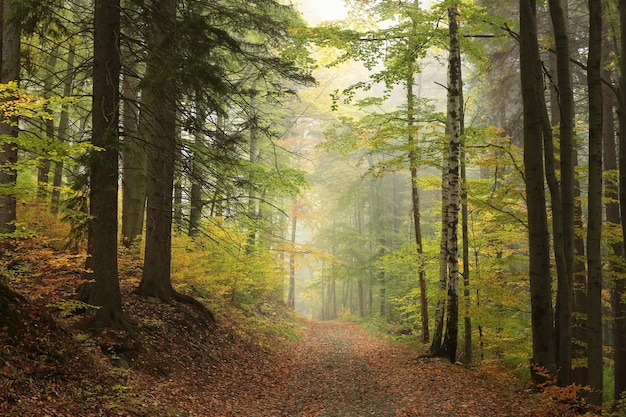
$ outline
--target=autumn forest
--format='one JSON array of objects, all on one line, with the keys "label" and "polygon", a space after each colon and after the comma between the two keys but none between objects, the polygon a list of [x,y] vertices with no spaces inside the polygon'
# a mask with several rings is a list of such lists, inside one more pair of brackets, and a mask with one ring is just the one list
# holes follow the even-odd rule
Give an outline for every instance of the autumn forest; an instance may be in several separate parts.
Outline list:
[{"label": "autumn forest", "polygon": [[626,416],[626,183],[626,39],[626,0],[581,0],[0,0],[0,415],[15,416],[578,416]]}]

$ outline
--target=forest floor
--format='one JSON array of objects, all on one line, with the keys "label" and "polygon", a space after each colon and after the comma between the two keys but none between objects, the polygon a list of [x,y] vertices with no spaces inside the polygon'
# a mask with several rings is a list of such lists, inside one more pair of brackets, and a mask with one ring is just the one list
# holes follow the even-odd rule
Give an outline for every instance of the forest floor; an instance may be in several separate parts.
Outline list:
[{"label": "forest floor", "polygon": [[[215,311],[218,322],[208,327],[191,308],[181,304],[168,305],[137,296],[131,291],[136,285],[136,270],[122,263],[121,285],[125,311],[138,335],[141,349],[126,349],[130,344],[123,332],[104,330],[89,332],[76,327],[81,318],[71,309],[73,292],[80,280],[80,259],[36,245],[12,259],[4,271],[12,271],[1,280],[17,291],[20,296],[0,295],[0,416],[74,417],[133,416],[153,417],[184,416],[213,417],[239,416],[243,417],[454,416],[494,417],[503,416],[550,416],[545,404],[523,390],[490,379],[485,373],[440,359],[420,357],[415,348],[366,333],[357,323],[307,321],[290,317],[284,308],[266,301],[240,315]],[[260,331],[250,326],[256,316],[282,323],[289,331]],[[291,331],[299,337],[287,337]]]}]

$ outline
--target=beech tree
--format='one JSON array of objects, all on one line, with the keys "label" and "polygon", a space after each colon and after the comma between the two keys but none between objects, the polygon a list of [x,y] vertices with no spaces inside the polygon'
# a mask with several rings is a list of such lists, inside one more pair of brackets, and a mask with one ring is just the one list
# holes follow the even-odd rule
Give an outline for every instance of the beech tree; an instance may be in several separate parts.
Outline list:
[{"label": "beech tree", "polygon": [[[18,156],[18,149],[15,141],[19,132],[16,116],[8,117],[4,116],[0,124],[0,134],[2,146],[0,153],[0,184],[2,188],[0,195],[0,233],[10,233],[15,231],[16,211],[16,204],[15,187],[17,179],[16,165]],[[1,50],[0,83],[5,84],[13,81],[19,86],[20,74],[20,43],[21,29],[18,2],[10,0],[3,0],[0,5],[0,18],[2,31]]]},{"label": "beech tree", "polygon": [[[554,246],[558,277],[557,294],[555,313],[556,349],[560,383],[566,385],[570,383],[572,334],[571,329],[573,273],[574,263],[574,169],[575,163],[574,138],[574,99],[573,95],[570,56],[570,47],[566,17],[561,0],[551,0],[549,4],[556,45],[556,54],[558,94],[560,169],[560,186],[555,180],[551,189],[552,198]],[[556,177],[556,173],[547,172],[547,175]],[[546,134],[546,138],[551,140],[551,135]]]},{"label": "beech tree", "polygon": [[590,21],[589,36],[589,50],[587,62],[587,75],[589,102],[589,193],[587,239],[588,284],[587,288],[588,310],[587,320],[588,338],[588,381],[592,391],[590,395],[590,402],[598,406],[602,405],[603,375],[602,298],[602,250],[601,246],[602,218],[602,198],[603,194],[602,185],[602,138],[603,116],[601,69],[602,55],[602,2],[589,0]]},{"label": "beech tree", "polygon": [[[542,82],[536,21],[537,13],[535,0],[520,0],[520,69],[524,115],[524,171],[526,183],[526,197],[528,213],[530,291],[531,299],[531,319],[533,346],[532,366],[541,367],[550,372],[556,370],[555,361],[553,314],[551,283],[549,237],[544,186],[543,139],[539,100]],[[539,383],[541,379],[535,371],[533,380]]]}]

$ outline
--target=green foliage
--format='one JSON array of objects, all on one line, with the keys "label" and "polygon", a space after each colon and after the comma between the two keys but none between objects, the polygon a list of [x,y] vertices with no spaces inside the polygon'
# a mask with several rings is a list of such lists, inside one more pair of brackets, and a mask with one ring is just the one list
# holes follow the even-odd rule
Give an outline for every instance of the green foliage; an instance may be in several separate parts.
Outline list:
[{"label": "green foliage", "polygon": [[619,400],[615,401],[611,410],[607,413],[604,415],[608,415],[610,417],[626,417],[626,393],[622,393],[620,396]]},{"label": "green foliage", "polygon": [[211,238],[193,240],[185,236],[177,235],[173,237],[172,277],[173,283],[218,305],[229,304],[242,307],[252,306],[268,298],[281,298],[284,284],[283,277],[277,273],[281,267],[278,260],[265,250],[249,250],[248,234],[234,229],[222,221],[206,226],[205,233]]},{"label": "green foliage", "polygon": [[57,309],[59,310],[62,317],[68,317],[74,315],[78,311],[88,309],[97,309],[101,308],[78,300],[68,299],[62,301],[46,304],[47,307]]}]

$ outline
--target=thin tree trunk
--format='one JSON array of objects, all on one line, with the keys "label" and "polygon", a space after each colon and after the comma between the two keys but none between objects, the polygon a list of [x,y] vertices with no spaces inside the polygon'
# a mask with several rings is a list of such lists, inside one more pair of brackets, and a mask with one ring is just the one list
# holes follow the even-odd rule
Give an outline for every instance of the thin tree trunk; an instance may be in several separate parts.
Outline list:
[{"label": "thin tree trunk", "polygon": [[447,227],[448,223],[449,189],[447,172],[448,172],[449,157],[448,156],[449,150],[446,146],[446,153],[443,158],[442,165],[442,189],[441,202],[442,206],[441,215],[441,232],[439,258],[439,278],[433,337],[429,351],[430,355],[437,356],[441,355],[446,305],[447,298],[446,293],[448,282],[448,276],[447,249],[448,239],[447,235],[448,231]]},{"label": "thin tree trunk", "polygon": [[420,303],[422,343],[428,343],[430,339],[429,328],[428,303],[426,285],[426,279],[423,256],[423,247],[421,225],[420,202],[417,181],[418,162],[417,157],[417,144],[415,126],[415,106],[413,65],[411,65],[409,69],[407,80],[407,111],[409,123],[409,129],[408,138],[410,170],[412,201],[412,208],[413,222],[417,252],[418,262],[418,276],[420,292]]},{"label": "thin tree trunk", "polygon": [[297,217],[294,212],[291,221],[291,240],[293,247],[290,253],[290,267],[289,284],[288,291],[287,304],[290,308],[295,309],[295,254],[296,250],[295,246],[296,236],[297,221]]},{"label": "thin tree trunk", "polygon": [[468,191],[466,167],[466,162],[465,141],[463,140],[461,146],[461,153],[460,157],[461,169],[461,202],[462,228],[463,266],[463,285],[464,289],[463,294],[465,307],[464,318],[464,364],[470,364],[473,360],[472,337],[471,302],[470,269],[469,240],[468,197]]},{"label": "thin tree trunk", "polygon": [[[55,161],[52,192],[51,203],[51,212],[54,214],[58,213],[61,196],[61,191],[63,172],[63,160]],[[64,78],[63,97],[70,97],[72,94],[72,90],[74,79],[74,60],[75,56],[74,47],[70,45],[67,58],[67,66]],[[59,120],[58,131],[58,138],[59,142],[65,143],[69,141],[68,133],[69,127],[69,118],[68,105],[63,103]]]},{"label": "thin tree trunk", "polygon": [[587,244],[588,256],[588,279],[587,294],[589,306],[587,323],[588,335],[588,382],[593,391],[589,397],[590,403],[598,406],[602,405],[603,375],[602,301],[602,256],[601,252],[602,212],[602,134],[603,118],[601,64],[602,34],[602,7],[601,2],[594,0],[589,0],[590,22],[589,36],[588,71],[589,111],[589,161],[588,214]]},{"label": "thin tree trunk", "polygon": [[146,200],[146,170],[147,158],[144,139],[141,134],[139,102],[139,79],[133,75],[136,70],[135,58],[127,51],[125,58],[125,69],[123,77],[123,95],[124,99],[123,108],[124,143],[123,158],[122,205],[122,244],[128,248],[139,248],[139,243],[143,231]]},{"label": "thin tree trunk", "polygon": [[[46,200],[49,194],[49,176],[51,168],[51,160],[47,158],[43,158],[38,166],[37,183],[37,197],[43,200]],[[55,135],[54,118],[49,116],[44,123],[46,140],[53,140]],[[54,74],[57,60],[58,48],[55,48],[55,50],[50,52],[47,65],[50,74]],[[53,88],[50,75],[48,76],[44,83],[44,97],[48,99],[51,97]]]},{"label": "thin tree trunk", "polygon": [[189,226],[188,233],[189,236],[195,236],[198,234],[202,217],[202,211],[204,207],[202,182],[205,175],[201,158],[201,151],[204,146],[204,125],[206,121],[206,112],[204,108],[204,99],[201,91],[196,91],[196,101],[195,140],[192,158],[192,170],[190,178],[191,185],[190,196]]}]

